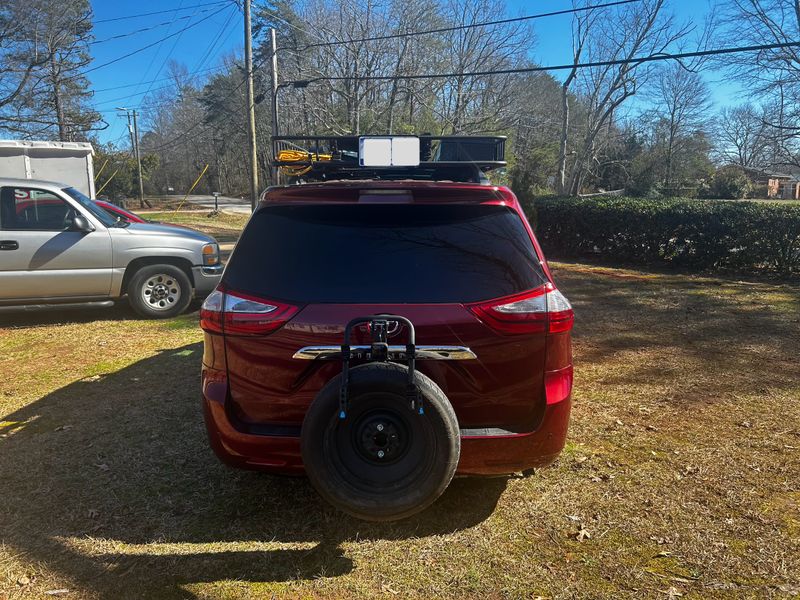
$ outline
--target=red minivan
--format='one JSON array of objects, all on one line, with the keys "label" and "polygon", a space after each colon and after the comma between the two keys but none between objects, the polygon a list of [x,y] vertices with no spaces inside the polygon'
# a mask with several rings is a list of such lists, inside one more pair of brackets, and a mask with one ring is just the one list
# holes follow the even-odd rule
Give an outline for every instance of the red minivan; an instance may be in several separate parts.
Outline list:
[{"label": "red minivan", "polygon": [[443,492],[454,475],[502,475],[552,463],[565,444],[573,375],[570,334],[574,311],[556,287],[541,250],[517,200],[508,188],[476,183],[371,180],[330,182],[269,188],[247,225],[227,265],[220,287],[203,304],[200,321],[205,334],[202,380],[203,405],[210,443],[219,458],[231,466],[291,474],[306,473],[323,497],[344,511],[367,520],[401,519],[425,508]]}]

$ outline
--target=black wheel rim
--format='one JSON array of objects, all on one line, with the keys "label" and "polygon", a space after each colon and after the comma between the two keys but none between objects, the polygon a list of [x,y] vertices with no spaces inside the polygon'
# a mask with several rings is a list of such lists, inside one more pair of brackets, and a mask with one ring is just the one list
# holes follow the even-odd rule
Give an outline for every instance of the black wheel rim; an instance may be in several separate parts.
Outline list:
[{"label": "black wheel rim", "polygon": [[402,459],[407,453],[413,442],[413,434],[405,419],[395,409],[376,409],[364,412],[351,427],[351,444],[364,459],[377,465],[386,465],[394,463]]},{"label": "black wheel rim", "polygon": [[[407,405],[406,398],[386,393],[374,393],[354,398],[347,418],[343,420],[333,417],[325,434],[324,446],[327,459],[343,481],[354,488],[372,494],[393,493],[426,477],[431,471],[436,450],[436,441],[433,429],[426,416],[416,415]],[[380,431],[378,425],[384,425]]]}]

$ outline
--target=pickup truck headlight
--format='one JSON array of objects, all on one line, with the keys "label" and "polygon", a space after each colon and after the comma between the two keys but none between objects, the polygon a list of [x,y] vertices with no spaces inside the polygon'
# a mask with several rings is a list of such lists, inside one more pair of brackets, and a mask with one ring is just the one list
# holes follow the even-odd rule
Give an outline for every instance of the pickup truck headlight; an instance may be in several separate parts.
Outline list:
[{"label": "pickup truck headlight", "polygon": [[204,245],[202,249],[203,261],[203,266],[215,266],[220,263],[219,248],[218,243],[210,243]]}]

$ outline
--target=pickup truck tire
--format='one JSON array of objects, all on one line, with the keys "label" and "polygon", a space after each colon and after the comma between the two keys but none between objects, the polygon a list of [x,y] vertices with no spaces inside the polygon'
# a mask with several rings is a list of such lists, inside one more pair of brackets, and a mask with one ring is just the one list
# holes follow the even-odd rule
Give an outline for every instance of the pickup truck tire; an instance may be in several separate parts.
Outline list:
[{"label": "pickup truck tire", "polygon": [[183,312],[188,306],[192,299],[192,285],[186,273],[176,266],[166,264],[144,266],[137,270],[131,278],[127,287],[127,293],[130,305],[136,313],[146,318],[153,318],[157,319],[174,317]]},{"label": "pickup truck tire", "polygon": [[460,432],[455,413],[445,394],[430,378],[419,372],[415,373],[417,388],[424,401],[424,415],[412,411],[407,392],[408,368],[394,363],[368,363],[349,369],[349,408],[345,419],[339,419],[340,374],[328,382],[315,398],[305,416],[301,432],[301,449],[304,466],[309,479],[322,497],[339,509],[360,519],[371,521],[389,521],[405,518],[421,511],[435,501],[447,488],[455,473],[460,455]]}]

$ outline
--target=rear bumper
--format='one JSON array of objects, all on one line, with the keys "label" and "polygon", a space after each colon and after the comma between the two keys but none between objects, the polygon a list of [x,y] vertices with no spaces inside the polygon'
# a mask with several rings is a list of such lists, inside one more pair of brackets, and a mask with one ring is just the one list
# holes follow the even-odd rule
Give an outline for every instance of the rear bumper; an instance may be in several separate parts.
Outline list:
[{"label": "rear bumper", "polygon": [[[300,474],[304,472],[300,451],[300,438],[295,436],[272,436],[243,433],[235,428],[226,414],[227,383],[223,374],[204,368],[202,389],[204,414],[211,447],[223,463],[239,468],[253,469],[286,474]],[[462,436],[461,456],[456,475],[502,475],[548,465],[556,459],[565,444],[571,406],[570,397],[562,401],[547,406],[542,422],[536,431],[530,433],[496,436]]]}]

